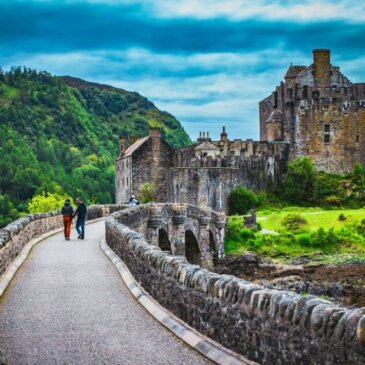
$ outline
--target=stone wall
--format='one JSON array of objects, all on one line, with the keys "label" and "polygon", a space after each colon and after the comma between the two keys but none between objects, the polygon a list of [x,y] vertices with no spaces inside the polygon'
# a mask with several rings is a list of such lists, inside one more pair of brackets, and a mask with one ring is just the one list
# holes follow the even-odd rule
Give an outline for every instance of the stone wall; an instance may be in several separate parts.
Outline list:
[{"label": "stone wall", "polygon": [[290,160],[303,156],[309,156],[318,170],[334,173],[347,173],[351,171],[355,162],[359,162],[365,165],[365,84],[353,84],[341,73],[339,67],[330,65],[330,52],[326,50],[313,50],[313,64],[307,67],[299,66],[290,66],[285,76],[285,82],[280,84],[270,96],[260,102],[260,140],[267,140],[286,141],[290,143]]},{"label": "stone wall", "polygon": [[145,289],[152,296],[173,313],[199,331],[235,351],[263,364],[299,365],[318,364],[336,364],[357,365],[365,363],[365,309],[348,309],[314,296],[303,296],[287,291],[269,290],[233,276],[216,274],[198,266],[189,264],[183,256],[173,256],[148,243],[141,234],[133,231],[125,225],[136,221],[127,211],[114,213],[106,219],[106,241],[113,250],[127,265],[136,279]]},{"label": "stone wall", "polygon": [[281,158],[281,156],[265,156],[246,158],[231,156],[233,157],[222,159],[217,159],[205,158],[201,160],[190,160],[190,167],[175,167],[168,170],[167,175],[167,183],[168,201],[196,205],[203,207],[209,207],[216,211],[228,211],[228,200],[230,192],[239,185],[241,185],[256,191],[262,191],[272,184],[281,179],[285,171],[286,159]]},{"label": "stone wall", "polygon": [[[55,211],[45,213],[31,214],[16,220],[4,228],[0,230],[0,276],[4,273],[12,262],[20,253],[26,244],[34,238],[52,230],[62,227],[63,223],[62,216],[59,211]],[[95,205],[88,207],[88,220],[90,220],[102,217],[121,209],[127,207],[123,205]]]}]

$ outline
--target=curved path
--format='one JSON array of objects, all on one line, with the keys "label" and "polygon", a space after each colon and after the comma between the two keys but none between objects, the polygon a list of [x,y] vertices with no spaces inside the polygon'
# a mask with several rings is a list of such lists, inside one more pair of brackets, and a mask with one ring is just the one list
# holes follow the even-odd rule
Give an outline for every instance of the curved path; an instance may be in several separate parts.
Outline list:
[{"label": "curved path", "polygon": [[25,262],[0,300],[0,346],[7,356],[9,364],[43,364],[91,365],[102,364],[130,365],[149,364],[175,365],[184,364],[209,364],[210,362],[178,339],[148,314],[132,296],[114,267],[99,248],[99,244],[104,235],[104,221],[86,226],[86,239],[82,241],[76,240],[74,231],[72,241],[64,241],[62,233],[52,236],[34,247],[29,257]]}]

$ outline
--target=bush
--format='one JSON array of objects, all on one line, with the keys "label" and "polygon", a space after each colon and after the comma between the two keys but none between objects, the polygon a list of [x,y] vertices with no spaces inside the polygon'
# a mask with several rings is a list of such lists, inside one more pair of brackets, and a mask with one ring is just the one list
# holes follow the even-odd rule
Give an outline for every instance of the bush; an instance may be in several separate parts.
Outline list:
[{"label": "bush", "polygon": [[338,218],[339,221],[343,221],[347,220],[347,217],[342,213],[341,213]]},{"label": "bush", "polygon": [[148,203],[154,201],[155,197],[155,189],[154,185],[148,182],[144,182],[140,187],[137,198],[141,204]]},{"label": "bush", "polygon": [[299,214],[288,214],[288,215],[284,217],[281,223],[287,230],[292,231],[297,231],[301,229],[306,225],[308,224],[308,223],[304,217],[303,217]]},{"label": "bush", "polygon": [[307,247],[312,245],[312,242],[311,235],[307,233],[304,233],[297,236],[298,243],[302,246],[303,246]]},{"label": "bush", "polygon": [[229,215],[240,214],[242,215],[247,213],[250,209],[255,208],[258,204],[259,199],[257,195],[252,191],[242,186],[238,186],[230,193],[228,202],[229,208]]},{"label": "bush", "polygon": [[65,201],[68,197],[66,195],[57,193],[47,193],[43,192],[42,194],[33,196],[31,200],[28,204],[28,209],[30,213],[39,213],[57,210],[61,209]]}]

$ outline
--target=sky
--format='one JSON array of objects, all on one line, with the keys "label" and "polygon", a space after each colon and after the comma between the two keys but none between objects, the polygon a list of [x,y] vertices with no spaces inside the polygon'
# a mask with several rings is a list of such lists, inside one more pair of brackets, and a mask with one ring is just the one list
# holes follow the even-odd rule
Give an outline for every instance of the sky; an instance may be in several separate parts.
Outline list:
[{"label": "sky", "polygon": [[196,139],[200,131],[208,131],[214,139],[218,139],[222,126],[226,126],[229,138],[259,139],[258,116],[258,102],[268,96],[282,80],[290,63],[306,66],[312,64],[312,50],[316,48],[331,48],[332,65],[340,66],[343,73],[353,82],[365,82],[365,0],[277,0],[80,0],[0,0],[0,66],[5,69],[15,66],[24,66],[48,71],[56,75],[68,75],[115,86],[131,91],[136,91],[147,97],[159,108],[175,115],[192,138]]}]

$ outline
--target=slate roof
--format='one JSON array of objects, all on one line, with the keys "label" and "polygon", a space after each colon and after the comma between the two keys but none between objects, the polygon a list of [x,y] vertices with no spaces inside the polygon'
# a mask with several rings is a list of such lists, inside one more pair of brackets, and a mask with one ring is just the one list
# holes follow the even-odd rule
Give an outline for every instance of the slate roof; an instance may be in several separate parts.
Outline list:
[{"label": "slate roof", "polygon": [[195,150],[209,150],[220,151],[219,147],[216,146],[212,143],[208,141],[205,141],[201,143],[196,147],[195,146]]},{"label": "slate roof", "polygon": [[130,156],[140,147],[150,138],[150,136],[146,136],[146,137],[141,138],[137,140],[137,141],[127,148],[123,157],[127,157]]}]

